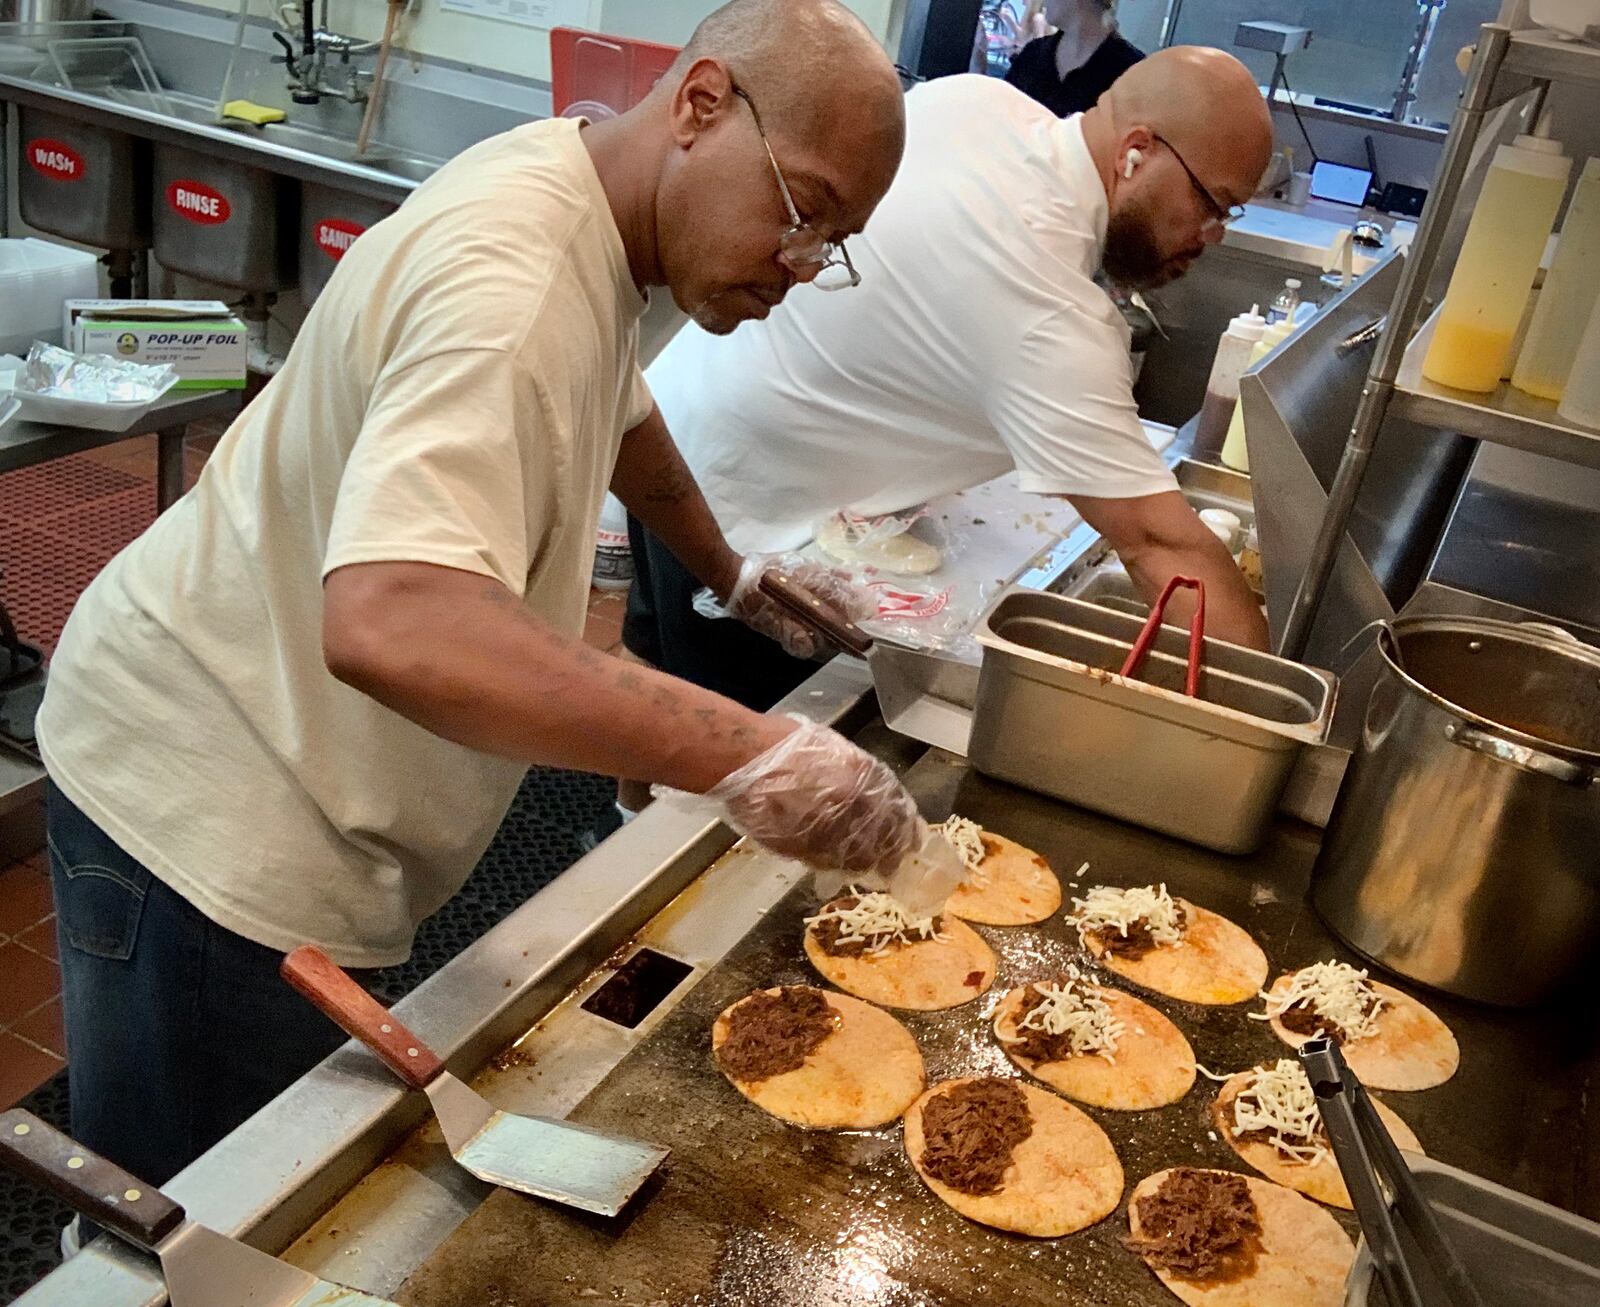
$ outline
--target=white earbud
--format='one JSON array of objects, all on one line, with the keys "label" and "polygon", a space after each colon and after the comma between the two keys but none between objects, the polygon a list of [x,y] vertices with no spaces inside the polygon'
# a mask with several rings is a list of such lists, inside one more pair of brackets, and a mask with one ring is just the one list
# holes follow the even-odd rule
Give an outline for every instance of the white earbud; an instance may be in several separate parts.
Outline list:
[{"label": "white earbud", "polygon": [[1143,156],[1141,151],[1136,148],[1129,148],[1125,159],[1124,178],[1131,178],[1137,165],[1142,162]]}]

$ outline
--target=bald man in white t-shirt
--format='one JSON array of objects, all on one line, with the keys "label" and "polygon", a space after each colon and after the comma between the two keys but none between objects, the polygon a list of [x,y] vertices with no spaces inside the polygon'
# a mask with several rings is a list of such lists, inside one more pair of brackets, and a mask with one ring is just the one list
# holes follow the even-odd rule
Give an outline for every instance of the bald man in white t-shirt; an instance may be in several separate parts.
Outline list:
[{"label": "bald man in white t-shirt", "polygon": [[[786,313],[720,338],[686,326],[646,372],[653,391],[728,538],[742,549],[789,550],[810,540],[817,522],[842,508],[868,516],[901,510],[1015,470],[1025,491],[1066,497],[1116,548],[1143,597],[1153,598],[1176,572],[1205,580],[1209,634],[1265,648],[1267,630],[1254,598],[1223,547],[1198,519],[1145,434],[1134,405],[1127,327],[1095,273],[1132,288],[1173,280],[1220,235],[1232,209],[1250,195],[1270,150],[1270,123],[1255,80],[1238,61],[1218,50],[1175,47],[1132,67],[1091,112],[1063,120],[1010,85],[974,75],[938,79],[909,92],[906,159],[869,232],[851,246],[861,285],[847,294],[809,296]],[[623,638],[634,655],[753,705],[769,704],[803,678],[809,667],[745,632],[692,611],[694,585],[659,541],[635,525],[636,578]]]}]

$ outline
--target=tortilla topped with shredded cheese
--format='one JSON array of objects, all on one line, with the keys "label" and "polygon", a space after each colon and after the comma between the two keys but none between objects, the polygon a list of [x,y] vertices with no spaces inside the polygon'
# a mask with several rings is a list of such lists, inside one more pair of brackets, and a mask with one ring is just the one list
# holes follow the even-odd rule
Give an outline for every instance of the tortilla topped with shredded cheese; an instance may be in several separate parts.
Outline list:
[{"label": "tortilla topped with shredded cheese", "polygon": [[834,900],[808,920],[803,944],[807,957],[822,976],[849,994],[886,1007],[916,1010],[937,1010],[957,1006],[979,997],[991,987],[996,971],[996,957],[986,942],[967,924],[950,915],[915,920],[887,893],[851,893]]},{"label": "tortilla topped with shredded cheese", "polygon": [[952,816],[940,828],[963,861],[969,875],[946,902],[945,912],[979,924],[1010,926],[1032,924],[1048,919],[1062,906],[1062,885],[1046,860],[1036,852],[960,816]]},{"label": "tortilla topped with shredded cheese", "polygon": [[1265,955],[1248,933],[1224,917],[1168,893],[1164,884],[1122,889],[1101,885],[1074,899],[1069,918],[1076,927],[1082,944],[1103,966],[1145,988],[1178,1000],[1210,1005],[1234,1004],[1256,997],[1270,970]]}]

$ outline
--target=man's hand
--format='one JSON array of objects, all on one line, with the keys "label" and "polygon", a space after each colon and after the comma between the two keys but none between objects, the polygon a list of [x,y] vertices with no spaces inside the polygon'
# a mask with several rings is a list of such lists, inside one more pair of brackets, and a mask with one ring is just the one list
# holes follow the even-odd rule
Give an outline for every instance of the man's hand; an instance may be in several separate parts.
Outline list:
[{"label": "man's hand", "polygon": [[828,728],[803,720],[790,735],[709,790],[706,797],[721,803],[726,823],[782,855],[798,858],[817,868],[865,872],[891,872],[920,842],[925,831],[915,803],[890,768]]},{"label": "man's hand", "polygon": [[[1186,574],[1200,579],[1206,588],[1208,636],[1262,650],[1269,649],[1269,631],[1255,598],[1226,549],[1177,490],[1123,500],[1074,495],[1067,498],[1090,526],[1101,533],[1116,551],[1145,602],[1152,605],[1173,575]],[[1187,622],[1193,610],[1193,596],[1188,590],[1176,593],[1167,610],[1169,622]]]},{"label": "man's hand", "polygon": [[760,579],[768,570],[779,570],[852,624],[876,615],[877,605],[870,592],[853,582],[845,571],[783,555],[751,555],[744,559],[726,606],[731,614],[756,631],[776,641],[791,656],[803,659],[824,657],[833,651],[829,642],[760,590]]}]

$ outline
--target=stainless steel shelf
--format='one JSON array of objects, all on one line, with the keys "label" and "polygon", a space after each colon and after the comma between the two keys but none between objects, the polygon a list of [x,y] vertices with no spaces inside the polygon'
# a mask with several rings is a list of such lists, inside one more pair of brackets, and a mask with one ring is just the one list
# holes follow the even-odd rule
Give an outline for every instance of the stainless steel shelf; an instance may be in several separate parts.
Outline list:
[{"label": "stainless steel shelf", "polygon": [[1493,393],[1479,394],[1439,385],[1424,378],[1421,369],[1437,320],[1437,310],[1408,346],[1396,380],[1391,409],[1411,421],[1600,470],[1600,430],[1571,423],[1557,416],[1555,403],[1530,396],[1504,382]]},{"label": "stainless steel shelf", "polygon": [[1563,40],[1551,33],[1540,29],[1531,29],[1514,33],[1502,67],[1502,71],[1541,80],[1600,83],[1600,46]]}]

